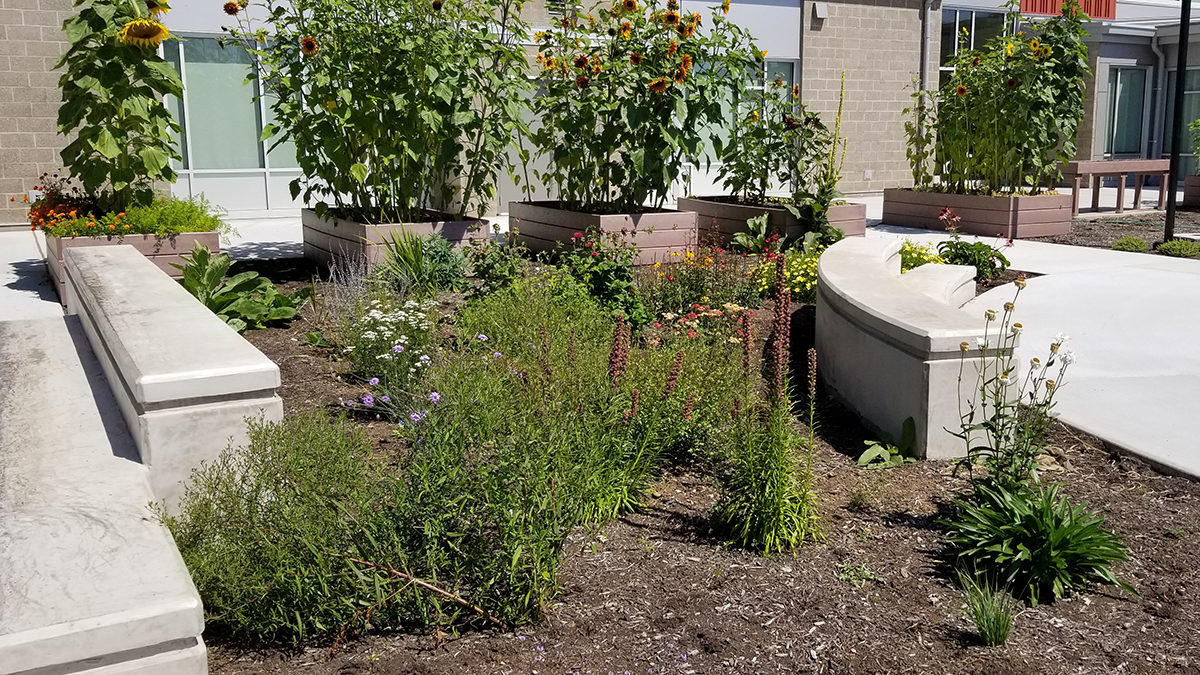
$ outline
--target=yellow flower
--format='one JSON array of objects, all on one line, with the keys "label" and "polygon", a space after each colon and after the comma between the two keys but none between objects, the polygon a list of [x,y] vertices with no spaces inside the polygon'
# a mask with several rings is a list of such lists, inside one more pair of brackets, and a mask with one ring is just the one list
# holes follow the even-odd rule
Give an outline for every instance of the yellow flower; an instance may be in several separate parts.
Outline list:
[{"label": "yellow flower", "polygon": [[728,14],[730,6],[730,0],[723,0],[721,7],[724,14]]},{"label": "yellow flower", "polygon": [[653,265],[654,268],[658,268],[661,267],[662,262],[655,262]]},{"label": "yellow flower", "polygon": [[666,78],[660,77],[653,80],[647,86],[655,93],[661,93],[671,86],[671,81]]},{"label": "yellow flower", "polygon": [[1007,56],[1011,57],[1014,53],[1014,48],[1012,43],[1007,43],[1005,49]]},{"label": "yellow flower", "polygon": [[1032,52],[1036,55],[1040,50],[1040,44],[1037,39],[1033,39],[1030,44],[1030,48]]},{"label": "yellow flower", "polygon": [[156,19],[138,18],[128,22],[119,30],[118,37],[122,44],[133,46],[157,48],[166,39],[170,36],[168,29]]},{"label": "yellow flower", "polygon": [[151,16],[159,16],[168,12],[170,8],[164,0],[147,0],[147,7]]}]

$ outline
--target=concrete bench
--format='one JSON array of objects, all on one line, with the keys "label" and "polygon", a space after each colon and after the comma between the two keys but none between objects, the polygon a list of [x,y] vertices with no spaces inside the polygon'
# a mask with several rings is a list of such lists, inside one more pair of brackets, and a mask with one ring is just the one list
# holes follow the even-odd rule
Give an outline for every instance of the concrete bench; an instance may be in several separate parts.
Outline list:
[{"label": "concrete bench", "polygon": [[899,252],[903,242],[897,239],[868,237],[843,239],[826,250],[819,260],[816,326],[816,345],[821,376],[830,389],[873,430],[899,440],[905,420],[911,416],[915,424],[917,457],[939,459],[965,456],[966,444],[948,431],[960,429],[958,392],[962,342],[970,343],[964,378],[971,383],[982,360],[974,341],[984,334],[984,318],[958,308],[974,296],[974,267],[928,264],[901,275]]},{"label": "concrete bench", "polygon": [[77,317],[59,317],[26,321],[0,322],[0,443],[0,674],[203,675],[207,670],[201,601],[169,532],[155,520],[147,505],[156,497],[97,359],[91,352]]},{"label": "concrete bench", "polygon": [[182,484],[200,462],[214,460],[230,443],[245,444],[248,418],[281,419],[283,405],[275,390],[281,385],[278,367],[137,251],[129,246],[69,248],[64,253],[68,314],[77,314],[110,384],[143,463],[149,468],[152,492],[173,511],[182,492]]}]

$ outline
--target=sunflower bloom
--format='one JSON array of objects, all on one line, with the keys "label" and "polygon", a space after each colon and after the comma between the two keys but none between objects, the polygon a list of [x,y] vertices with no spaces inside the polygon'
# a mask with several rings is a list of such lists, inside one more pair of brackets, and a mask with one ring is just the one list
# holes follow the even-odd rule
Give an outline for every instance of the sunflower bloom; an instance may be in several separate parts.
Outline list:
[{"label": "sunflower bloom", "polygon": [[224,3],[223,8],[224,13],[231,16],[236,16],[241,9],[240,5],[234,0],[229,1]]},{"label": "sunflower bloom", "polygon": [[1005,49],[1007,56],[1012,57],[1014,53],[1014,47],[1012,43],[1007,43]]},{"label": "sunflower bloom", "polygon": [[651,81],[648,85],[651,90],[656,93],[661,93],[671,86],[671,81],[664,77],[660,77]]},{"label": "sunflower bloom", "polygon": [[968,91],[966,86],[961,84],[957,86],[955,91],[957,96],[965,96]]},{"label": "sunflower bloom", "polygon": [[318,45],[316,39],[310,36],[305,36],[300,39],[300,46],[303,53],[310,56],[314,54],[318,51]]},{"label": "sunflower bloom", "polygon": [[728,14],[730,7],[730,0],[723,0],[721,7],[724,14]]},{"label": "sunflower bloom", "polygon": [[588,56],[581,54],[576,57],[574,61],[575,67],[581,69],[588,67]]},{"label": "sunflower bloom", "polygon": [[633,53],[630,57],[630,61],[632,65],[636,66],[640,65],[642,61],[642,57],[640,53]]},{"label": "sunflower bloom", "polygon": [[620,33],[621,37],[625,39],[629,39],[631,35],[632,31],[632,26],[630,22],[627,21],[622,23],[620,29]]},{"label": "sunflower bloom", "polygon": [[668,46],[667,53],[667,57],[673,57],[677,53],[678,49],[678,44],[674,41],[670,41]]},{"label": "sunflower bloom", "polygon": [[680,17],[679,13],[674,10],[668,10],[663,16],[663,20],[664,24],[669,25],[675,25],[679,23]]},{"label": "sunflower bloom", "polygon": [[169,11],[169,7],[166,2],[159,0],[148,0],[147,7],[149,12],[152,17],[156,17],[165,14]]},{"label": "sunflower bloom", "polygon": [[1030,49],[1035,55],[1039,53],[1040,49],[1040,44],[1037,39],[1033,39],[1030,43]]},{"label": "sunflower bloom", "polygon": [[170,36],[168,29],[156,19],[138,18],[128,22],[119,30],[118,37],[122,44],[133,46],[157,48],[166,39]]},{"label": "sunflower bloom", "polygon": [[623,6],[626,11],[636,11],[638,8],[637,0],[623,0]]},{"label": "sunflower bloom", "polygon": [[689,72],[693,64],[693,60],[691,56],[687,54],[683,54],[681,57],[681,69],[685,75]]},{"label": "sunflower bloom", "polygon": [[685,81],[687,73],[681,69],[680,70],[676,70],[673,76],[673,79],[676,84],[681,84]]}]

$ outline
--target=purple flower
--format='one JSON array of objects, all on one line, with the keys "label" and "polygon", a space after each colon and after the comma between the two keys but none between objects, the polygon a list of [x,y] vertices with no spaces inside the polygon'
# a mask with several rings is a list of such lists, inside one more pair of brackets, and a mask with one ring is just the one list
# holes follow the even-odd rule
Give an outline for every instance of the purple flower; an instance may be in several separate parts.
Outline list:
[{"label": "purple flower", "polygon": [[353,407],[357,402],[358,401],[352,400],[347,400],[344,405],[347,407]]},{"label": "purple flower", "polygon": [[538,645],[537,647],[536,645],[536,651],[541,652],[542,652],[544,651],[544,647],[542,645]]},{"label": "purple flower", "polygon": [[493,353],[493,357],[498,359],[501,358],[502,358],[503,354],[497,351]]},{"label": "purple flower", "polygon": [[429,394],[429,398],[430,402],[436,404],[442,399],[439,393],[435,391]]},{"label": "purple flower", "polygon": [[383,396],[378,400],[382,403],[386,403],[390,402],[390,397],[385,395],[386,396]]},{"label": "purple flower", "polygon": [[371,386],[375,386],[379,384],[379,378],[371,378],[367,383]]},{"label": "purple flower", "polygon": [[517,640],[518,639],[520,641],[525,641],[527,637],[523,636],[518,636]]},{"label": "purple flower", "polygon": [[419,359],[420,361],[424,362],[428,362],[432,359],[427,355],[421,355]]},{"label": "purple flower", "polygon": [[488,338],[485,334],[480,334],[475,337],[480,341],[487,342]]},{"label": "purple flower", "polygon": [[362,398],[362,404],[369,406],[374,406],[374,397],[370,395],[367,395]]},{"label": "purple flower", "polygon": [[539,662],[543,660],[542,654],[541,656],[540,654],[536,656],[534,660]]},{"label": "purple flower", "polygon": [[409,415],[409,419],[414,423],[420,422],[422,418],[420,417],[422,416],[417,413],[413,413]]},{"label": "purple flower", "polygon": [[395,353],[400,353],[404,352],[405,349],[403,345],[395,345],[391,350]]}]

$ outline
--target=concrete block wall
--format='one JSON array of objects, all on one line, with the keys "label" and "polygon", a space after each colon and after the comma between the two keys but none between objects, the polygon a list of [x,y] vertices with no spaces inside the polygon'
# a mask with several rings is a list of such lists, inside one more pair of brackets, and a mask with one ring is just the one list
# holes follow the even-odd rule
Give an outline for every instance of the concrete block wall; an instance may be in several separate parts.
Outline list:
[{"label": "concrete block wall", "polygon": [[65,138],[57,134],[57,112],[61,98],[58,86],[58,73],[52,69],[67,46],[61,31],[62,22],[73,13],[71,0],[0,0],[0,199],[0,226],[26,223],[26,207],[21,197],[36,185],[41,174],[48,171],[52,173],[62,168],[59,152],[65,145]]},{"label": "concrete block wall", "polygon": [[[831,126],[836,115],[842,69],[846,78],[842,134],[849,139],[840,188],[845,193],[878,192],[888,187],[911,187],[912,180],[906,156],[903,110],[910,105],[914,84],[920,72],[922,1],[918,0],[864,0],[825,2],[829,17],[823,20],[813,18],[813,0],[803,3],[802,102]],[[937,85],[937,47],[940,36],[940,5],[935,4],[929,15],[929,88]]]}]

